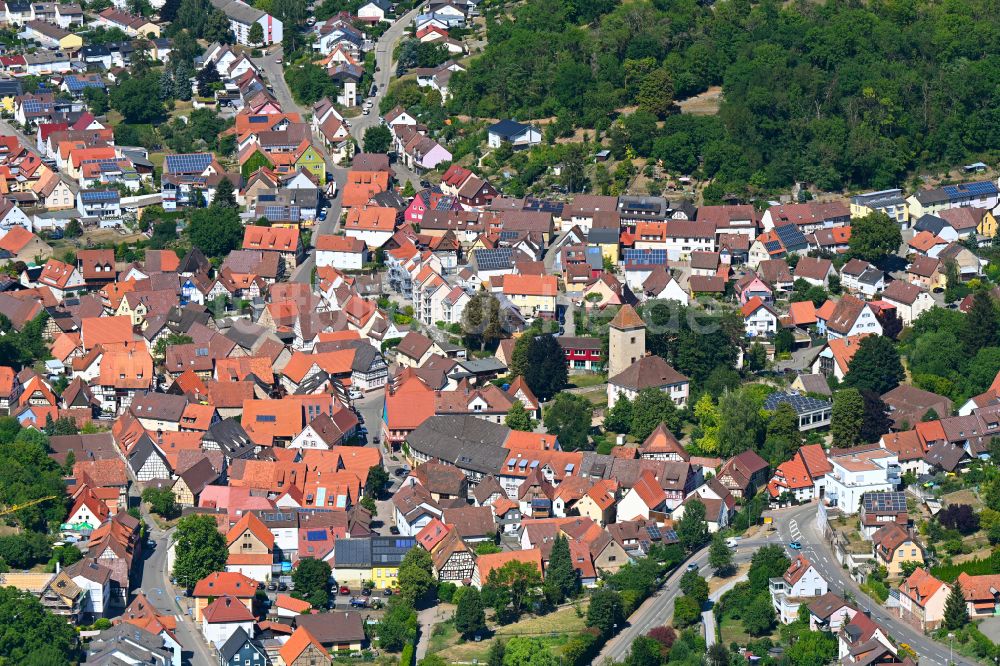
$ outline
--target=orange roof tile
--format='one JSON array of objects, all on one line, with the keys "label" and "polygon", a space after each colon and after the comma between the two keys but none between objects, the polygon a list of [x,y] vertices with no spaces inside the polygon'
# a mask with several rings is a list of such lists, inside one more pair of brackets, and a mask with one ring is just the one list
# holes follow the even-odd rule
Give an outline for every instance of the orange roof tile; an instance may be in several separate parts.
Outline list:
[{"label": "orange roof tile", "polygon": [[230,546],[248,530],[269,549],[273,548],[275,538],[273,534],[261,520],[254,513],[246,513],[234,527],[230,529],[227,535],[227,542]]},{"label": "orange roof tile", "polygon": [[326,654],[326,650],[314,636],[305,627],[298,627],[284,645],[279,649],[279,654],[282,660],[286,664],[293,664],[311,644],[321,654]]},{"label": "orange roof tile", "polygon": [[552,275],[505,275],[503,282],[503,294],[510,295],[549,296],[555,298],[558,294],[558,282],[556,277]]},{"label": "orange roof tile", "polygon": [[254,598],[258,582],[241,573],[235,572],[214,572],[197,582],[192,593],[193,597],[216,597],[224,595],[240,598]]},{"label": "orange roof tile", "polygon": [[542,574],[542,564],[541,551],[537,548],[516,551],[507,551],[499,553],[481,555],[477,558],[476,565],[481,583],[485,584],[493,570],[499,568],[512,561],[520,562],[536,566],[539,574]]}]

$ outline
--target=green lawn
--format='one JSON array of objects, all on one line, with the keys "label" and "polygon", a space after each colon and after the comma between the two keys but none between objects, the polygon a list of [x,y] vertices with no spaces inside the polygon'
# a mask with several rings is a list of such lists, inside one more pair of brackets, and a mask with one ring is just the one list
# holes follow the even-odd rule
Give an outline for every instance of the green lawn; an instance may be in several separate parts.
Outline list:
[{"label": "green lawn", "polygon": [[[757,640],[765,637],[752,637],[745,632],[741,621],[727,617],[723,617],[719,625],[721,637],[720,642],[724,645],[729,646],[733,641],[739,645],[744,646],[752,640]],[[772,639],[773,641],[777,641],[777,632],[773,632],[768,636],[764,636]]]},{"label": "green lawn", "polygon": [[589,373],[582,373],[578,374],[570,374],[568,378],[569,387],[584,388],[602,385],[607,382],[607,378],[605,374]]}]

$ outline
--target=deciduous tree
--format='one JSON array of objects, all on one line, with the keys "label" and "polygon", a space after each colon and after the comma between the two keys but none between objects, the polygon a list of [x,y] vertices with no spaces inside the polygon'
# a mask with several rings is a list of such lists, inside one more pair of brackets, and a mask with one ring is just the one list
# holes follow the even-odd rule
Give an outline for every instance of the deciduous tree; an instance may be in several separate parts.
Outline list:
[{"label": "deciduous tree", "polygon": [[718,532],[713,535],[709,555],[709,565],[713,568],[715,575],[722,577],[727,577],[732,575],[734,569],[732,553],[721,533]]},{"label": "deciduous tree", "polygon": [[880,261],[888,256],[896,253],[902,243],[902,238],[899,224],[889,218],[886,214],[879,212],[874,212],[862,217],[851,220],[851,236],[849,240],[849,252],[851,256],[875,263]]},{"label": "deciduous tree", "polygon": [[328,602],[331,573],[331,568],[328,562],[309,557],[302,557],[293,572],[292,578],[295,588],[292,596],[307,601],[316,608],[324,608]]},{"label": "deciduous tree", "polygon": [[392,141],[392,136],[388,127],[380,124],[368,128],[365,132],[364,139],[364,148],[367,153],[387,153],[391,147]]},{"label": "deciduous tree", "polygon": [[681,546],[689,552],[693,552],[698,549],[708,541],[709,536],[707,524],[705,520],[705,505],[699,501],[690,501],[685,504],[684,514],[677,524],[677,535]]},{"label": "deciduous tree", "polygon": [[480,634],[486,630],[485,612],[481,597],[478,589],[471,587],[462,595],[455,612],[455,627],[461,635],[467,638]]},{"label": "deciduous tree", "polygon": [[588,435],[590,430],[593,411],[593,405],[583,397],[573,394],[564,392],[558,394],[550,406],[545,409],[544,418],[544,424],[548,433],[557,435],[563,449],[573,451],[589,448],[590,444]]},{"label": "deciduous tree", "polygon": [[224,570],[228,557],[228,550],[224,536],[219,532],[217,524],[212,516],[200,514],[193,514],[181,518],[174,533],[175,550],[176,554],[173,573],[179,584],[188,589],[193,589],[195,584],[210,573]]},{"label": "deciduous tree", "polygon": [[669,395],[656,388],[646,388],[639,392],[632,408],[632,421],[630,431],[631,435],[638,441],[644,441],[660,423],[665,423],[670,431],[676,432],[680,429],[681,419],[677,409]]},{"label": "deciduous tree", "polygon": [[848,388],[837,391],[834,395],[830,429],[834,445],[841,447],[850,447],[861,442],[861,430],[864,419],[864,400],[860,392],[854,388]]},{"label": "deciduous tree", "polygon": [[430,553],[422,548],[411,548],[406,554],[399,566],[398,579],[400,594],[412,604],[416,605],[434,597],[436,593],[436,580],[433,570],[433,563]]},{"label": "deciduous tree", "polygon": [[586,626],[597,628],[605,638],[612,636],[616,627],[624,624],[625,616],[621,596],[617,591],[605,588],[600,588],[592,595],[587,615]]},{"label": "deciduous tree", "polygon": [[518,400],[514,400],[512,405],[507,414],[505,420],[506,425],[513,430],[524,431],[532,431],[535,426],[535,422],[522,403]]},{"label": "deciduous tree", "polygon": [[844,379],[844,385],[862,390],[870,390],[880,395],[896,387],[905,377],[899,353],[891,339],[878,335],[869,335],[861,340],[857,350],[851,361],[849,370]]}]

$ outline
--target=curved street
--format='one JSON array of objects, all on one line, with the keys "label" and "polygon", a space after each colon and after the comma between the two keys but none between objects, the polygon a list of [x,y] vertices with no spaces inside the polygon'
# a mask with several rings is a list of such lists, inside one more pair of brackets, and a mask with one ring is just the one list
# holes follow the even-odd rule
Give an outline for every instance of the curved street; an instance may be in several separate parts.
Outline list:
[{"label": "curved street", "polygon": [[[687,564],[695,563],[704,574],[710,574],[707,569],[709,548],[705,547],[694,554],[669,576],[663,586],[643,603],[629,618],[627,626],[604,646],[594,663],[602,663],[606,660],[622,662],[629,653],[634,640],[658,626],[669,625],[672,618],[675,600],[680,594],[680,580],[686,571]],[[775,532],[766,538],[741,540],[734,549],[733,562],[737,565],[750,561],[757,548],[766,544],[779,542]]]},{"label": "curved street", "polygon": [[[828,582],[830,591],[843,596],[845,591],[853,597],[855,605],[870,612],[872,619],[886,628],[891,638],[898,643],[908,643],[918,655],[922,664],[936,664],[942,666],[949,664],[949,646],[932,640],[892,614],[890,610],[868,596],[835,559],[829,543],[822,536],[816,524],[817,509],[815,503],[771,512],[781,517],[775,521],[784,544],[797,539],[802,545],[801,553],[816,567]],[[962,666],[972,666],[978,662],[954,652],[950,662]]]}]

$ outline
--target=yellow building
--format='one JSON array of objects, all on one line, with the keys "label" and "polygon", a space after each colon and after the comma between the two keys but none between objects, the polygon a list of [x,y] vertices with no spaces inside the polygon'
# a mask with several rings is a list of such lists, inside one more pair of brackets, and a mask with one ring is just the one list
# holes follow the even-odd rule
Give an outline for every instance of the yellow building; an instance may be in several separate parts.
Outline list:
[{"label": "yellow building", "polygon": [[372,572],[371,579],[377,589],[384,589],[398,586],[398,567],[373,567]]},{"label": "yellow building", "polygon": [[992,239],[997,233],[997,220],[991,211],[987,210],[976,229],[978,234]]},{"label": "yellow building", "polygon": [[903,562],[917,562],[920,566],[924,564],[922,549],[905,529],[894,523],[891,523],[876,530],[872,537],[876,562],[886,568],[890,577],[901,575]]},{"label": "yellow building", "polygon": [[901,189],[890,189],[881,191],[865,193],[852,197],[850,201],[850,211],[852,219],[862,218],[874,212],[882,212],[898,223],[904,228],[908,228],[911,220],[909,202],[904,196]]},{"label": "yellow building", "polygon": [[69,34],[59,39],[59,48],[65,52],[75,52],[81,49],[83,45],[83,40],[78,34]]},{"label": "yellow building", "polygon": [[556,309],[556,300],[558,293],[558,279],[552,275],[504,275],[503,292],[525,317],[549,317],[554,316]]},{"label": "yellow building", "polygon": [[326,184],[326,164],[322,155],[310,144],[301,150],[295,161],[294,165],[296,170],[304,168],[316,177],[320,185]]}]

